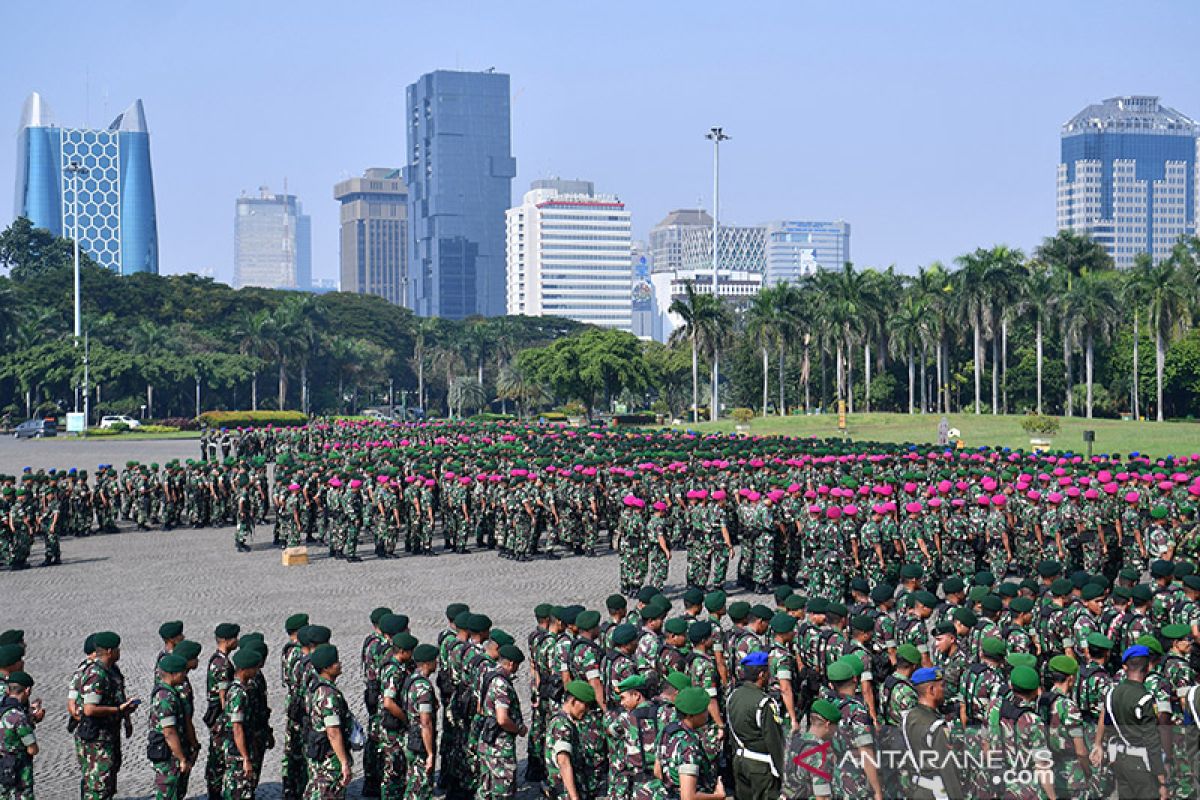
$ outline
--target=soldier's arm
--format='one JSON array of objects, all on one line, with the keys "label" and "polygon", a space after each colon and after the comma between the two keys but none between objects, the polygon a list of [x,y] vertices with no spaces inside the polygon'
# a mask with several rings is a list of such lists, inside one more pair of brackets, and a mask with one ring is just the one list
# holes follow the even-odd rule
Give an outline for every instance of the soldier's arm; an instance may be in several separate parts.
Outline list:
[{"label": "soldier's arm", "polygon": [[420,715],[421,736],[426,752],[426,759],[425,768],[427,773],[432,773],[434,764],[436,760],[436,738],[434,734],[434,724],[432,711],[423,711]]}]

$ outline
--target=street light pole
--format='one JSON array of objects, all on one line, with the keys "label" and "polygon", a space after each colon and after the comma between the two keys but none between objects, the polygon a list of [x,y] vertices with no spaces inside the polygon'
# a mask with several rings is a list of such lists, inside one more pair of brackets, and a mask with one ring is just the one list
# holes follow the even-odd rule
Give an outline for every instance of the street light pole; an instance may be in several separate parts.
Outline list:
[{"label": "street light pole", "polygon": [[[78,215],[78,178],[88,174],[88,168],[84,166],[78,161],[72,161],[65,167],[65,171],[70,177],[70,182],[72,198],[72,230],[74,265],[74,324],[73,328],[74,346],[78,348],[81,335],[81,305],[80,272],[79,222]],[[74,409],[77,413],[79,409],[79,388],[76,387]]]},{"label": "street light pole", "polygon": [[[713,142],[714,148],[713,244],[712,287],[713,298],[719,302],[718,285],[719,241],[719,150],[721,142],[731,138],[719,127],[712,127],[705,137]],[[714,348],[713,358],[710,421],[716,421],[719,416],[719,352]]]}]

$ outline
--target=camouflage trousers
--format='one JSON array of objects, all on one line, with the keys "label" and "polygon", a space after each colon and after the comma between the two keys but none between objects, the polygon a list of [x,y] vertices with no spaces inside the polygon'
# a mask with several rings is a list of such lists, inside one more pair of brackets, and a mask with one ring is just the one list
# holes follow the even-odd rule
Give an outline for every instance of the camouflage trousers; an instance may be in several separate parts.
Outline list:
[{"label": "camouflage trousers", "polygon": [[45,533],[45,554],[48,559],[57,559],[61,557],[60,536],[60,532],[58,528],[54,526],[50,526]]},{"label": "camouflage trousers", "polygon": [[502,745],[480,744],[477,762],[479,775],[476,797],[482,800],[512,800],[515,796],[517,783],[516,776],[517,759],[516,758],[515,743]]},{"label": "camouflage trousers", "polygon": [[342,766],[336,754],[332,753],[327,757],[323,759],[307,759],[309,779],[304,794],[304,800],[343,800],[346,796],[346,788],[342,783]]},{"label": "camouflage trousers", "polygon": [[[751,578],[755,584],[767,584],[771,582],[773,575],[775,560],[776,534],[772,531],[766,530],[760,530],[753,535],[753,548]],[[745,545],[743,546],[742,560],[746,560]]]},{"label": "camouflage trousers", "polygon": [[153,763],[152,767],[154,772],[154,800],[180,800],[185,797],[185,790],[182,784],[182,775],[177,761],[173,758],[168,758],[167,760]]},{"label": "camouflage trousers", "polygon": [[1100,573],[1105,557],[1103,552],[1099,534],[1094,534],[1094,538],[1090,541],[1082,543],[1083,568],[1091,573],[1096,574]]},{"label": "camouflage trousers", "polygon": [[205,766],[205,782],[209,797],[222,794],[225,768],[225,752],[222,741],[226,736],[223,728],[219,725],[210,729],[209,746]]},{"label": "camouflage trousers", "polygon": [[17,770],[16,783],[13,787],[0,787],[0,800],[34,800],[34,775],[32,759],[26,758]]},{"label": "camouflage trousers", "polygon": [[9,556],[9,563],[16,565],[23,564],[28,560],[32,545],[31,537],[28,531],[23,525],[17,525],[16,530],[12,535],[10,539]]},{"label": "camouflage trousers", "polygon": [[284,800],[299,800],[303,795],[307,782],[308,777],[306,760],[303,754],[303,732],[300,724],[288,719],[285,730],[282,765],[282,788]]},{"label": "camouflage trousers", "polygon": [[118,745],[114,742],[100,740],[87,742],[77,740],[77,754],[81,769],[81,800],[110,800],[115,796],[118,759]]},{"label": "camouflage trousers", "polygon": [[404,746],[405,736],[404,732],[384,730],[380,739],[377,756],[381,771],[380,782],[380,800],[402,800],[406,795],[406,779],[408,768]]},{"label": "camouflage trousers", "polygon": [[418,754],[406,748],[404,750],[407,767],[405,799],[410,800],[432,800],[434,787],[432,771],[426,771],[426,755]]},{"label": "camouflage trousers", "polygon": [[533,529],[526,520],[525,522],[519,522],[514,526],[512,539],[510,540],[509,549],[519,555],[526,555],[530,553],[533,543]]},{"label": "camouflage trousers", "polygon": [[399,532],[391,522],[382,522],[376,527],[375,537],[376,541],[381,549],[389,555],[394,553],[396,549],[399,536]]},{"label": "camouflage trousers", "polygon": [[344,554],[348,557],[356,556],[359,544],[362,527],[362,522],[355,520],[348,520],[343,530]]},{"label": "camouflage trousers", "polygon": [[620,550],[619,580],[621,593],[631,594],[641,587],[647,573],[647,553],[645,545],[639,540],[622,540]]},{"label": "camouflage trousers", "polygon": [[239,545],[248,545],[253,537],[253,524],[251,520],[239,520],[235,532],[235,543]]},{"label": "camouflage trousers", "polygon": [[703,534],[696,533],[688,544],[687,551],[687,558],[686,581],[689,586],[703,587],[707,584],[709,575],[713,567],[714,554],[710,543],[704,538]]},{"label": "camouflage trousers", "polygon": [[668,576],[669,562],[668,557],[656,542],[651,547],[647,556],[648,567],[647,571],[646,584],[661,590],[665,583]]}]

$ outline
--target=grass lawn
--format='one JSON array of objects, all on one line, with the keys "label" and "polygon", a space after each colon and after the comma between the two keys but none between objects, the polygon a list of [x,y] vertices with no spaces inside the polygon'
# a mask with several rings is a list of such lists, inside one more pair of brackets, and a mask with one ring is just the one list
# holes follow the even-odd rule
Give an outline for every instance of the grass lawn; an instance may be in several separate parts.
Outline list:
[{"label": "grass lawn", "polygon": [[[174,439],[197,439],[201,436],[199,431],[181,431],[157,433],[140,433],[132,431],[128,431],[113,435],[90,435],[85,438],[90,441],[122,441],[145,440]],[[73,435],[69,437],[61,432],[56,439],[73,440],[77,439]]]},{"label": "grass lawn", "polygon": [[[1094,430],[1096,434],[1094,449],[1096,453],[1117,452],[1124,455],[1136,451],[1158,456],[1200,452],[1200,423],[1176,422],[1161,423],[1092,419],[1061,418],[1061,430],[1051,441],[1051,448],[1086,452],[1083,430]],[[847,418],[847,433],[850,439],[893,442],[936,442],[940,415],[913,415],[889,413],[850,414]],[[948,417],[950,427],[959,429],[964,446],[996,445],[1029,448],[1031,437],[1020,427],[1021,416],[953,414]],[[839,435],[836,413],[826,415],[754,418],[749,424],[749,434],[830,437]],[[717,423],[703,423],[696,427],[702,431],[732,432],[736,429],[733,420],[723,420]]]}]

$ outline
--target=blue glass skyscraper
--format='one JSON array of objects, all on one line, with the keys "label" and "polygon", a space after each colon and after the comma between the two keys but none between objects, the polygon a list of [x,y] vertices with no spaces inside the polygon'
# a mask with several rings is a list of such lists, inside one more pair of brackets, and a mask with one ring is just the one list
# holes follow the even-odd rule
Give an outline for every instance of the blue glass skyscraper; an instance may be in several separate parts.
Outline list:
[{"label": "blue glass skyscraper", "polygon": [[1104,246],[1119,267],[1131,267],[1138,253],[1149,253],[1155,262],[1167,257],[1180,236],[1196,232],[1197,144],[1200,126],[1182,113],[1163,105],[1153,96],[1120,96],[1087,107],[1062,126],[1061,155],[1057,177],[1057,227],[1085,234]]},{"label": "blue glass skyscraper", "polygon": [[517,169],[511,152],[509,75],[491,72],[436,71],[422,76],[407,88],[407,156],[403,174],[408,190],[409,254],[406,279],[406,304],[419,315],[461,319],[470,315],[499,316],[506,312],[505,214],[511,203],[511,183]]},{"label": "blue glass skyscraper", "polygon": [[58,236],[77,237],[81,247],[99,264],[122,274],[158,271],[158,245],[156,216],[148,131],[142,101],[138,100],[116,117],[107,129],[60,128],[54,122],[48,107],[36,92],[27,99],[18,131],[16,189],[14,217],[28,217],[35,227],[44,228]]}]

